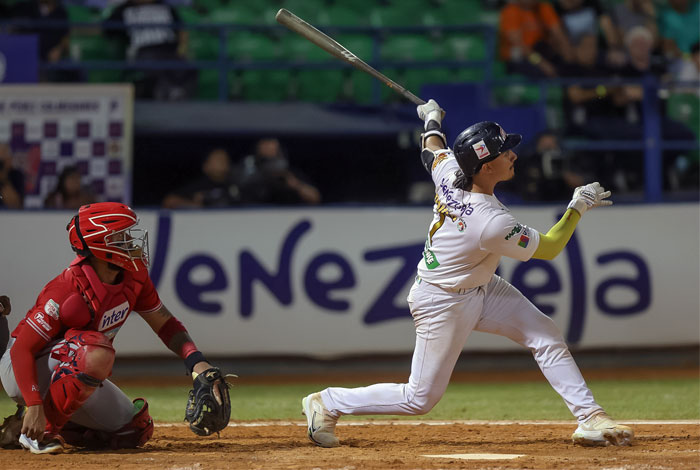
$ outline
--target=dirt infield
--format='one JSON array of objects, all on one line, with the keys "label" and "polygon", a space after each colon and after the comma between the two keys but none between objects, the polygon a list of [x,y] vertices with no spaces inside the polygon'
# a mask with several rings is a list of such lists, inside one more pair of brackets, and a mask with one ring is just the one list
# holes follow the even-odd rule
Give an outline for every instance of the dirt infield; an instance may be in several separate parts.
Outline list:
[{"label": "dirt infield", "polygon": [[[333,449],[318,448],[307,440],[303,423],[274,423],[234,423],[217,437],[197,438],[183,425],[158,426],[152,440],[142,449],[130,451],[91,452],[70,448],[64,454],[52,456],[36,456],[20,450],[0,450],[0,467],[4,469],[107,469],[134,470],[138,469],[197,470],[224,469],[315,469],[357,470],[364,469],[510,469],[633,470],[700,469],[700,422],[688,422],[677,424],[632,424],[637,434],[635,445],[627,447],[584,448],[571,445],[569,438],[574,427],[572,423],[487,424],[463,423],[444,424],[434,423],[369,424],[365,422],[339,426],[337,433],[343,445]],[[482,454],[482,460],[464,460],[453,457],[430,458],[424,455]],[[523,455],[513,459],[506,459],[503,454]],[[490,456],[497,460],[483,460]]]}]

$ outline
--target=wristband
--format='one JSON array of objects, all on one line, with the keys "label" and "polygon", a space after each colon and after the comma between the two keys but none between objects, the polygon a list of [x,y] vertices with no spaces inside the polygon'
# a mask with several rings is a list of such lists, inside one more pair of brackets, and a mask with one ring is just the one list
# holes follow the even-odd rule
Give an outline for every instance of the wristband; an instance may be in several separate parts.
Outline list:
[{"label": "wristband", "polygon": [[577,211],[581,216],[585,213],[588,208],[588,204],[582,199],[576,198],[578,199],[572,199],[569,204],[568,203],[567,209],[573,209]]},{"label": "wristband", "polygon": [[185,358],[184,362],[189,373],[191,375],[194,367],[197,363],[202,362],[207,362],[203,354],[199,351],[195,351]]}]

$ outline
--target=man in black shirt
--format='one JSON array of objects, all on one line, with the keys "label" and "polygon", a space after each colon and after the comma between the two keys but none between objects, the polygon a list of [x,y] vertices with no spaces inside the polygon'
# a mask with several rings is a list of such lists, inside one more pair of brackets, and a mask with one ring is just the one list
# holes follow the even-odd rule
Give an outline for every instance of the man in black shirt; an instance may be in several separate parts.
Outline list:
[{"label": "man in black shirt", "polygon": [[[108,32],[127,41],[127,58],[139,61],[184,61],[187,47],[187,32],[179,28],[181,21],[176,9],[161,0],[129,0],[114,9],[107,19],[107,22],[125,24],[126,30],[109,29]],[[164,100],[180,100],[191,96],[196,82],[196,71],[192,69],[179,69],[175,70],[158,70],[146,73],[145,78],[137,83],[136,98]]]}]

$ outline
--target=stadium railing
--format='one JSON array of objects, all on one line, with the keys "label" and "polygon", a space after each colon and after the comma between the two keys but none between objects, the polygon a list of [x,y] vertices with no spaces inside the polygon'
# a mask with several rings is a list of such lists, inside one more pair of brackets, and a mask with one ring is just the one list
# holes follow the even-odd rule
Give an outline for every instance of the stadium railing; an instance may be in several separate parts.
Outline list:
[{"label": "stadium railing", "polygon": [[[320,28],[332,36],[339,34],[363,34],[373,38],[372,56],[363,59],[377,69],[396,68],[423,70],[437,67],[479,69],[484,73],[480,82],[492,90],[498,87],[539,87],[537,102],[542,106],[547,106],[547,88],[573,84],[615,86],[634,84],[644,86],[644,96],[642,111],[644,140],[640,142],[612,138],[607,140],[564,140],[565,147],[574,150],[599,151],[644,151],[644,202],[663,202],[663,165],[662,152],[666,150],[686,150],[697,152],[700,148],[700,140],[680,141],[663,140],[661,133],[659,96],[677,88],[691,88],[700,94],[700,82],[673,82],[661,83],[654,77],[639,79],[610,79],[562,78],[542,80],[531,80],[521,77],[496,77],[494,72],[496,63],[495,54],[484,54],[484,59],[466,60],[382,60],[380,49],[383,39],[394,34],[413,34],[436,35],[462,32],[471,35],[478,33],[483,34],[485,51],[495,51],[497,32],[493,26],[484,24],[465,24],[461,25],[372,27],[341,26]],[[41,62],[41,70],[130,70],[143,71],[147,70],[214,69],[218,71],[218,101],[228,101],[228,73],[232,71],[294,69],[349,69],[349,65],[336,60],[325,61],[287,60],[240,60],[226,55],[226,47],[230,33],[244,31],[275,35],[289,34],[282,26],[201,23],[197,24],[179,24],[179,28],[187,30],[216,32],[219,43],[217,60],[158,61],[108,60],[63,60],[52,63]],[[83,23],[60,21],[0,20],[0,33],[10,33],[16,28],[49,29],[65,28],[107,31],[128,29],[123,23],[116,22]],[[382,85],[376,79],[372,84],[372,104],[380,106]],[[128,25],[128,28],[163,27],[163,24]],[[700,129],[691,129],[698,135]]]}]

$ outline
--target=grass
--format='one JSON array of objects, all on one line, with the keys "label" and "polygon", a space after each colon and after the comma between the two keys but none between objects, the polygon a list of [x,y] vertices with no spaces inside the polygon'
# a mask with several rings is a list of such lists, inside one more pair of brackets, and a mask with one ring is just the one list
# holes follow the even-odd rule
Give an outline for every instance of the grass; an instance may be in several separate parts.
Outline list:
[{"label": "grass", "polygon": [[[400,417],[399,419],[423,419],[446,420],[465,419],[488,420],[568,420],[573,418],[562,400],[545,381],[516,383],[457,383],[451,384],[442,400],[428,415],[417,417]],[[626,380],[593,380],[587,381],[596,399],[613,417],[620,420],[643,419],[700,419],[700,380],[690,378],[684,379]],[[232,408],[232,420],[301,420],[300,401],[303,396],[324,388],[330,384],[305,384],[301,385],[238,385],[231,388]],[[178,422],[183,420],[188,388],[180,386],[158,387],[130,387],[122,388],[129,397],[145,397],[149,400],[150,412],[157,422]],[[0,417],[11,414],[15,408],[13,402],[3,394],[0,398]],[[346,384],[345,386],[360,386],[368,384]]]}]

